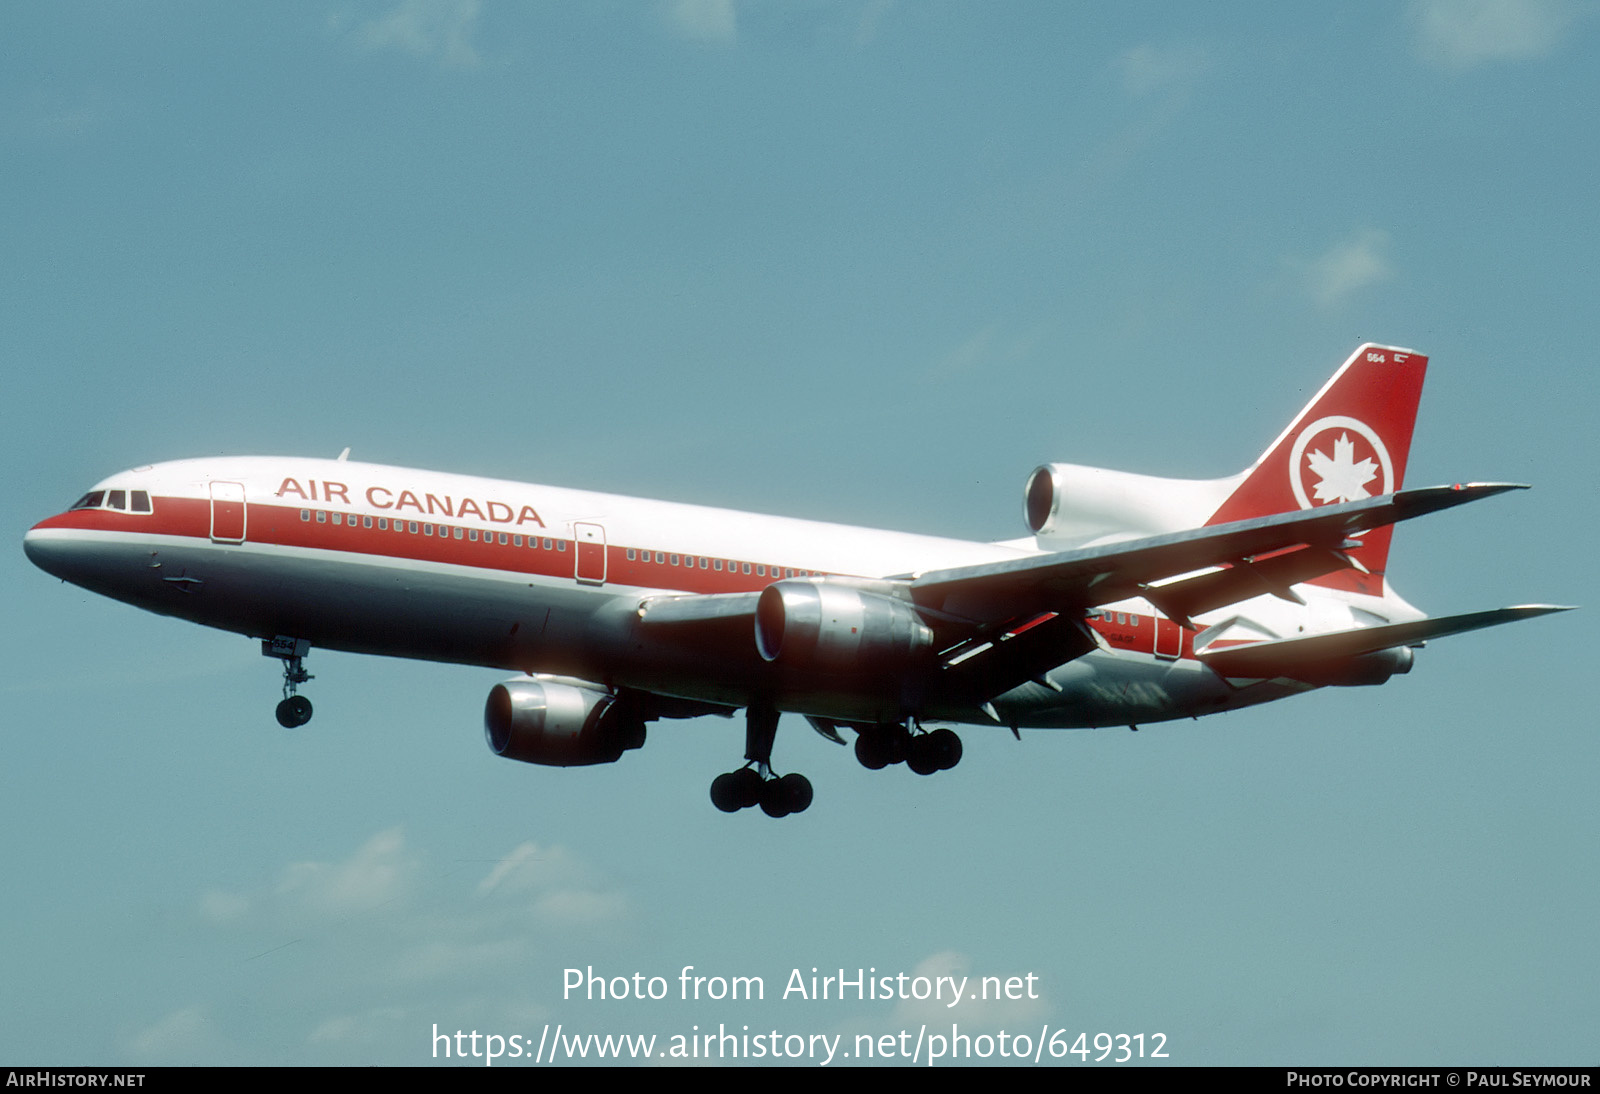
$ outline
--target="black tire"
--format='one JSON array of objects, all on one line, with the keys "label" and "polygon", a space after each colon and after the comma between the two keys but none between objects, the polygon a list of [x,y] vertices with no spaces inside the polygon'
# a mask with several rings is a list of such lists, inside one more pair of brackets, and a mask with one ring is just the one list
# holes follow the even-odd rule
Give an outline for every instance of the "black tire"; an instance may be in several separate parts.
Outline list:
[{"label": "black tire", "polygon": [[788,815],[790,811],[788,797],[781,779],[769,779],[762,784],[760,796],[760,807],[769,817],[780,818]]},{"label": "black tire", "polygon": [[940,770],[949,770],[959,763],[963,754],[963,745],[959,735],[947,728],[939,728],[929,735],[936,760]]},{"label": "black tire", "polygon": [[753,768],[746,767],[732,773],[739,795],[740,808],[753,807],[761,801],[764,783],[759,773]]},{"label": "black tire", "polygon": [[283,728],[296,728],[310,721],[313,711],[311,702],[303,696],[297,695],[283,699],[276,707],[276,718]]},{"label": "black tire", "polygon": [[908,767],[917,774],[926,776],[935,773],[940,769],[938,756],[935,743],[929,735],[920,735],[910,739],[907,761]]},{"label": "black tire", "polygon": [[875,731],[863,731],[858,734],[855,744],[855,756],[861,765],[870,770],[880,770],[890,763],[880,734]]},{"label": "black tire", "polygon": [[896,764],[908,761],[910,756],[913,738],[906,725],[894,724],[879,728],[885,742],[884,751],[889,763]]},{"label": "black tire", "polygon": [[718,810],[728,813],[734,813],[744,807],[744,797],[739,777],[740,772],[731,772],[720,775],[712,782],[710,790],[711,801]]},{"label": "black tire", "polygon": [[813,801],[813,788],[806,777],[797,773],[792,773],[782,777],[779,781],[790,815],[804,812]]}]

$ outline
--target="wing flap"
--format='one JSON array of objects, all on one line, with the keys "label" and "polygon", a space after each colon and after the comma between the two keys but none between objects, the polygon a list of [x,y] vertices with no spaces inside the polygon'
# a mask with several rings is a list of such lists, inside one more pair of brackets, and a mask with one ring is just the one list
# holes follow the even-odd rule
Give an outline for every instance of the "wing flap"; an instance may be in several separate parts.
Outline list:
[{"label": "wing flap", "polygon": [[950,689],[977,706],[1032,679],[1043,682],[1049,670],[1080,657],[1097,647],[1097,643],[1089,627],[1077,616],[1055,614],[954,655],[943,665],[943,681]]},{"label": "wing flap", "polygon": [[[1240,561],[1226,568],[1141,589],[1142,595],[1167,617],[1188,625],[1192,617],[1265,593],[1296,603],[1305,603],[1291,586],[1356,565],[1343,549],[1304,546],[1252,561]],[[1345,546],[1359,546],[1359,541],[1351,540]]]}]

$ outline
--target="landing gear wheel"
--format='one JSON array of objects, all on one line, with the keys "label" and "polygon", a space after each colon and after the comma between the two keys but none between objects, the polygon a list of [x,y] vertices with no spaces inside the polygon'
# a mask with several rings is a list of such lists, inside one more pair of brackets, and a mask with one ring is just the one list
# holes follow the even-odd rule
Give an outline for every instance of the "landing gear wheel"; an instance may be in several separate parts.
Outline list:
[{"label": "landing gear wheel", "polygon": [[931,775],[940,769],[937,746],[931,735],[920,735],[911,738],[907,766],[918,775]]},{"label": "landing gear wheel", "polygon": [[879,770],[889,765],[907,761],[912,738],[904,725],[882,724],[859,730],[855,746],[855,756],[861,764],[871,770]]},{"label": "landing gear wheel", "polygon": [[797,773],[791,773],[778,780],[788,806],[788,812],[792,814],[804,812],[813,800],[812,786],[806,777]]},{"label": "landing gear wheel", "polygon": [[281,726],[288,728],[296,728],[309,722],[314,711],[310,700],[303,696],[295,695],[284,699],[276,706],[276,717]]},{"label": "landing gear wheel", "polygon": [[747,767],[733,773],[738,794],[739,808],[755,806],[760,800],[764,783],[759,772],[752,768]]},{"label": "landing gear wheel", "polygon": [[283,699],[276,707],[276,719],[284,728],[295,728],[309,722],[312,716],[312,705],[309,700],[297,694],[298,687],[314,678],[304,667],[304,658],[311,647],[308,640],[281,635],[270,639],[262,639],[262,655],[279,658],[283,664]]},{"label": "landing gear wheel", "polygon": [[743,807],[744,803],[737,772],[729,772],[719,776],[711,783],[710,794],[712,802],[718,810],[728,813],[734,813]]},{"label": "landing gear wheel", "polygon": [[884,743],[885,754],[890,764],[897,764],[908,761],[911,751],[912,737],[906,724],[893,724],[881,727]]},{"label": "landing gear wheel", "polygon": [[732,813],[757,804],[761,801],[766,783],[755,769],[746,767],[717,777],[711,785],[711,799],[716,808],[724,812]]},{"label": "landing gear wheel", "polygon": [[963,747],[960,737],[949,728],[940,728],[927,735],[939,770],[949,770],[959,763],[963,754]]},{"label": "landing gear wheel", "polygon": [[760,798],[760,807],[769,817],[780,818],[789,815],[791,809],[781,779],[771,779],[762,784]]},{"label": "landing gear wheel", "polygon": [[856,758],[860,764],[870,770],[880,770],[888,765],[890,761],[885,744],[880,738],[880,734],[863,730],[858,733],[854,748]]}]

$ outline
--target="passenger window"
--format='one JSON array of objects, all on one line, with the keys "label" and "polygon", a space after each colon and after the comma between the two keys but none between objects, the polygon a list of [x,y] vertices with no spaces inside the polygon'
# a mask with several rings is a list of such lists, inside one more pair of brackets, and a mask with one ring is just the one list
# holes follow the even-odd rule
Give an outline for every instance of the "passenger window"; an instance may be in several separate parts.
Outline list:
[{"label": "passenger window", "polygon": [[327,512],[320,510],[316,512],[316,519],[318,523],[327,523]]},{"label": "passenger window", "polygon": [[363,528],[369,529],[373,527],[373,519],[370,515],[362,517],[362,524]]}]

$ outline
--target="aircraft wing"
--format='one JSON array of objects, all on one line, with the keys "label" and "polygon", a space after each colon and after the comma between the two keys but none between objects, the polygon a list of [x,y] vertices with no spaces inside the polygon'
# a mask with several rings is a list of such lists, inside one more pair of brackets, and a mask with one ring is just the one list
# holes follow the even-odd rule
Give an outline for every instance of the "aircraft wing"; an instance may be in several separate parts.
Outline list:
[{"label": "aircraft wing", "polygon": [[[1156,603],[1172,585],[1151,589],[1154,583],[1216,567],[1246,568],[1262,578],[1221,591],[1223,604],[1271,591],[1295,600],[1287,585],[1275,581],[1270,557],[1309,549],[1321,561],[1321,572],[1355,564],[1342,553],[1354,545],[1354,535],[1526,486],[1512,484],[1481,483],[1425,488],[1106,545],[913,575],[909,590],[914,603],[932,616],[982,626],[1050,612],[1073,612],[1153,592]],[[1208,587],[1204,601],[1214,607],[1220,590]]]}]

